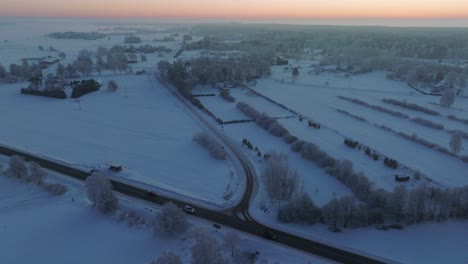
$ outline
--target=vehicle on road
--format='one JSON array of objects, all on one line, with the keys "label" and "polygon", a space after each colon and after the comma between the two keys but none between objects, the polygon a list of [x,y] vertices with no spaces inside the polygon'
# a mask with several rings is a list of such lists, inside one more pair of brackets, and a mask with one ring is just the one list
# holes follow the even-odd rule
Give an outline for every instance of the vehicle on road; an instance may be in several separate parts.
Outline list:
[{"label": "vehicle on road", "polygon": [[192,207],[188,205],[186,205],[183,207],[183,211],[189,214],[193,214],[195,213],[195,209]]},{"label": "vehicle on road", "polygon": [[146,191],[145,195],[149,196],[150,197],[157,197],[158,196],[157,193],[156,193],[152,191]]},{"label": "vehicle on road", "polygon": [[271,240],[276,240],[276,238],[277,238],[275,234],[270,231],[267,230],[263,232],[263,236],[268,239]]}]

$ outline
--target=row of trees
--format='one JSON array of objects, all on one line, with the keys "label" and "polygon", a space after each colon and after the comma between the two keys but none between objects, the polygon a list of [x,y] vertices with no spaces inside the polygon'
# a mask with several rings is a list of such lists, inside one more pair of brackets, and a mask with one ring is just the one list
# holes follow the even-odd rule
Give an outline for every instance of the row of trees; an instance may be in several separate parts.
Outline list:
[{"label": "row of trees", "polygon": [[197,85],[210,85],[214,88],[220,83],[237,86],[247,83],[257,78],[269,75],[271,72],[271,58],[266,54],[258,52],[253,52],[236,58],[224,59],[220,58],[202,57],[193,59],[186,61],[179,60],[172,63],[165,61],[158,62],[158,70],[162,78],[171,83],[177,88],[182,89],[190,89]]},{"label": "row of trees", "polygon": [[208,150],[213,157],[214,158],[218,160],[226,160],[227,158],[227,154],[225,150],[221,145],[208,135],[205,133],[199,133],[194,136],[193,140]]},{"label": "row of trees", "polygon": [[436,187],[429,187],[424,184],[414,189],[408,191],[404,185],[398,186],[391,192],[382,189],[374,190],[369,197],[368,202],[361,202],[357,200],[352,196],[347,196],[339,198],[334,198],[328,203],[321,208],[317,207],[307,194],[301,193],[296,196],[279,210],[277,216],[279,220],[286,223],[291,222],[310,224],[320,222],[328,224],[332,226],[345,228],[366,226],[374,224],[394,223],[403,224],[419,223],[429,221],[435,221],[440,222],[449,219],[468,219],[468,186],[460,188],[448,189],[444,189]]},{"label": "row of trees", "polygon": [[67,192],[69,188],[64,185],[56,183],[49,183],[45,181],[45,179],[47,174],[45,170],[41,167],[39,163],[35,162],[26,162],[23,157],[15,155],[10,158],[9,163],[9,167],[5,171],[1,171],[0,167],[0,175],[3,174],[26,182],[35,184],[40,186],[48,192],[53,195],[58,196],[63,194]]}]

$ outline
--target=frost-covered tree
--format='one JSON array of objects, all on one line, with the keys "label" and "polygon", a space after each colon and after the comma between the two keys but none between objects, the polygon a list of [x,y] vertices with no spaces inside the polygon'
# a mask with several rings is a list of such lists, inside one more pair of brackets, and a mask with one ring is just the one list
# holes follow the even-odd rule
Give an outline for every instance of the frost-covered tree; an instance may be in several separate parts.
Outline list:
[{"label": "frost-covered tree", "polygon": [[77,77],[78,74],[77,69],[73,64],[68,64],[66,67],[66,77],[69,78],[73,78]]},{"label": "frost-covered tree", "polygon": [[448,87],[453,88],[458,76],[456,72],[452,71],[451,71],[445,76],[444,81],[450,86]]},{"label": "frost-covered tree", "polygon": [[186,214],[178,206],[171,202],[168,202],[162,206],[160,211],[155,217],[153,228],[155,232],[160,232],[171,235],[177,234],[183,232],[186,228],[188,224]]},{"label": "frost-covered tree", "polygon": [[23,178],[27,177],[28,173],[28,169],[25,162],[24,158],[16,155],[15,155],[10,158],[9,163],[9,167],[8,171],[11,176],[19,178]]},{"label": "frost-covered tree", "polygon": [[238,251],[239,250],[240,238],[237,232],[233,231],[229,231],[225,234],[224,238],[224,242],[223,244],[225,248],[229,249],[231,253],[231,257],[234,257],[235,255]]},{"label": "frost-covered tree", "polygon": [[280,208],[277,215],[278,220],[282,222],[287,223],[293,222],[294,223],[315,224],[320,220],[321,216],[321,209],[316,206],[315,205],[310,197],[307,193],[301,193],[295,197],[285,205]]},{"label": "frost-covered tree", "polygon": [[66,58],[66,53],[62,52],[58,53],[59,58],[63,60],[64,59]]},{"label": "frost-covered tree", "polygon": [[462,150],[463,150],[462,144],[464,133],[464,132],[456,130],[458,131],[452,131],[451,139],[449,143],[452,151],[453,152],[457,154]]},{"label": "frost-covered tree", "polygon": [[36,162],[29,162],[29,172],[25,178],[26,181],[35,183],[39,185],[43,183],[45,178],[46,174],[45,170]]},{"label": "frost-covered tree", "polygon": [[295,83],[296,78],[299,76],[299,71],[298,67],[294,67],[292,70],[292,78]]},{"label": "frost-covered tree", "polygon": [[110,213],[114,211],[118,208],[118,200],[113,191],[111,182],[102,174],[97,172],[94,172],[86,179],[85,184],[87,191],[88,198],[100,212],[105,213]]},{"label": "frost-covered tree", "polygon": [[96,61],[95,68],[99,75],[101,75],[102,71],[106,68],[106,64],[102,56],[98,55]]},{"label": "frost-covered tree", "polygon": [[58,64],[57,65],[56,72],[56,76],[60,78],[65,78],[67,74],[66,73],[66,69],[64,65],[60,63]]},{"label": "frost-covered tree", "polygon": [[118,86],[116,82],[114,80],[110,80],[108,83],[107,88],[108,91],[115,92],[118,90]]},{"label": "frost-covered tree", "polygon": [[191,247],[192,259],[192,264],[224,264],[225,261],[222,255],[221,245],[210,233],[206,228],[200,228],[194,232],[194,236],[195,244]]},{"label": "frost-covered tree", "polygon": [[3,65],[0,64],[0,79],[3,78],[7,77],[6,76],[6,72],[7,74],[6,70]]},{"label": "frost-covered tree", "polygon": [[77,58],[73,63],[77,70],[79,72],[85,76],[89,76],[92,73],[93,69],[93,62],[91,58],[91,53],[87,50],[81,50]]},{"label": "frost-covered tree", "polygon": [[298,185],[297,180],[297,171],[290,168],[287,155],[284,153],[279,154],[275,152],[271,152],[266,162],[262,172],[262,178],[265,183],[267,190],[270,199],[289,200],[292,196],[296,190]]},{"label": "frost-covered tree", "polygon": [[455,101],[455,91],[452,89],[446,89],[443,93],[440,99],[440,105],[446,107],[450,107]]},{"label": "frost-covered tree", "polygon": [[173,252],[163,252],[159,258],[155,261],[152,262],[152,264],[182,264],[182,262],[179,256]]}]

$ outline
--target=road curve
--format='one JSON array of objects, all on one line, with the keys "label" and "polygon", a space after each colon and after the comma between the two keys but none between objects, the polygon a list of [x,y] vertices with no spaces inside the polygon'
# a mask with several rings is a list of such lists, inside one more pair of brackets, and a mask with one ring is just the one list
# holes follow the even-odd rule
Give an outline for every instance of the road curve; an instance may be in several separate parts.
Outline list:
[{"label": "road curve", "polygon": [[[190,104],[170,87],[161,82],[164,85],[185,105],[187,106],[214,135],[228,147],[240,162],[247,178],[246,190],[240,203],[230,212],[222,212],[214,211],[199,207],[193,206],[196,210],[196,216],[257,236],[263,237],[266,229],[276,234],[276,242],[341,263],[360,264],[367,263],[374,264],[387,263],[392,261],[367,256],[339,248],[270,228],[259,223],[252,218],[248,211],[250,201],[255,185],[255,170],[250,161],[235,143],[234,143],[215,127]],[[41,156],[37,156],[23,151],[6,146],[0,144],[0,154],[8,156],[18,155],[24,157],[26,160],[38,162],[42,167],[80,180],[84,180],[92,173],[74,168],[70,166]],[[186,202],[159,195],[153,196],[148,194],[148,190],[121,182],[114,180],[110,180],[114,190],[120,193],[157,204],[163,204],[170,201],[180,206],[186,205]]]}]

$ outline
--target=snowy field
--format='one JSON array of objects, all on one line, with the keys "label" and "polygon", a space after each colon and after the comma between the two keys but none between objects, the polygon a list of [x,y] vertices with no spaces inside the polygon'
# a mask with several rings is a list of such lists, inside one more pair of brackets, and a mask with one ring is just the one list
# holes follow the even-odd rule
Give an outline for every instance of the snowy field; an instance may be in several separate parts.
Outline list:
[{"label": "snowy field", "polygon": [[105,168],[108,163],[122,164],[126,170],[116,176],[156,186],[220,205],[230,205],[233,201],[223,198],[231,193],[236,193],[238,178],[230,161],[214,161],[206,150],[192,141],[193,135],[202,131],[195,121],[185,111],[163,86],[159,85],[151,76],[118,75],[100,77],[104,81],[114,78],[121,88],[115,94],[103,90],[84,96],[79,103],[72,99],[62,100],[21,95],[18,89],[25,84],[3,85],[0,91],[0,111],[12,113],[0,117],[3,127],[1,133],[1,143],[17,147],[35,153],[70,162],[89,169],[96,168]]},{"label": "snowy field", "polygon": [[[392,173],[381,162],[377,163],[358,152],[351,155],[342,142],[346,138],[357,140],[385,155],[394,159],[412,170],[420,171],[442,186],[451,187],[468,184],[468,178],[466,172],[468,164],[454,157],[436,151],[379,128],[375,125],[384,125],[410,135],[414,133],[421,137],[445,147],[449,149],[450,130],[468,131],[468,127],[461,123],[447,119],[448,114],[454,114],[463,118],[468,118],[468,99],[458,97],[452,109],[447,109],[433,104],[438,103],[439,97],[427,96],[418,94],[404,83],[386,79],[384,72],[377,72],[359,75],[351,77],[351,87],[348,80],[342,76],[330,73],[323,73],[319,75],[309,74],[304,69],[294,83],[279,80],[283,70],[279,67],[274,67],[272,78],[261,79],[253,89],[295,110],[314,121],[320,123],[326,131],[316,131],[310,128],[310,133],[304,130],[304,125],[293,119],[280,121],[286,128],[300,136],[317,142],[319,146],[336,157],[349,159],[353,161],[358,169],[364,171],[372,181],[380,187],[391,189],[395,186],[387,179]],[[416,117],[420,117],[445,126],[444,131],[431,128],[337,98],[338,95],[359,99],[368,103],[380,106],[409,115],[411,119]],[[382,98],[393,98],[401,101],[406,100],[440,112],[441,116],[429,116],[423,113],[384,103]],[[364,118],[369,122],[363,122],[340,113],[335,109],[341,109]],[[468,151],[466,147],[459,155],[466,155]],[[463,144],[468,146],[468,140],[464,139]],[[328,81],[328,87],[323,85]],[[296,130],[298,125],[303,127]]]},{"label": "snowy field", "polygon": [[[182,36],[175,37],[176,42],[153,42],[154,39],[161,39],[169,34],[139,34],[143,41],[135,46],[150,44],[154,46],[163,45],[174,50],[169,54],[163,54],[167,57],[159,57],[157,53],[147,55],[149,61],[131,65],[133,70],[148,69],[148,75],[121,74],[104,71],[102,76],[90,76],[105,83],[100,91],[86,95],[79,100],[69,99],[62,100],[20,95],[18,91],[28,83],[0,84],[0,111],[11,115],[1,115],[2,129],[0,136],[0,143],[74,164],[85,169],[105,168],[109,164],[123,164],[125,172],[112,175],[139,184],[155,186],[157,191],[183,194],[186,200],[193,198],[220,207],[230,207],[243,193],[237,190],[243,186],[230,160],[223,162],[213,160],[207,151],[192,141],[192,137],[203,128],[172,95],[155,80],[152,73],[158,60],[165,59],[172,60],[172,56],[180,48]],[[3,38],[9,42],[0,41],[0,63],[7,67],[11,63],[21,64],[20,59],[26,57],[57,56],[56,52],[40,51],[37,46],[42,45],[46,49],[50,46],[67,54],[63,64],[72,63],[81,49],[89,49],[95,51],[98,46],[109,48],[117,44],[124,45],[123,35],[116,35],[96,40],[72,40],[47,38],[46,34],[54,32],[73,31],[81,32],[96,31],[106,33],[115,33],[113,27],[119,24],[105,23],[101,21],[78,21],[45,19],[39,23],[25,19],[18,19],[9,24],[0,24]],[[115,80],[119,86],[119,90],[115,93],[106,92],[106,85],[108,80]],[[45,70],[44,74],[55,73],[55,65]],[[158,28],[154,25],[150,29]]]},{"label": "snowy field", "polygon": [[[65,176],[51,173],[46,177],[49,182],[60,182],[68,186],[70,190],[65,195],[58,197],[51,196],[39,187],[6,177],[0,175],[0,259],[0,263],[78,263],[135,263],[148,264],[155,260],[164,252],[171,251],[179,255],[184,263],[190,263],[193,241],[190,231],[186,234],[176,237],[155,236],[149,226],[129,226],[125,221],[121,222],[117,216],[105,216],[93,209],[86,197],[86,192],[81,182],[69,179]],[[259,259],[264,259],[270,263],[296,263],[300,264],[319,263],[330,263],[325,260],[284,247],[272,243],[246,234],[240,234],[240,250],[259,251]],[[151,220],[158,208],[124,196],[119,196],[120,202],[123,209],[136,212],[144,216],[147,221]],[[211,223],[195,218],[189,218],[191,228],[205,226],[222,244],[224,234],[230,229],[223,228],[218,230],[211,227]],[[7,158],[2,156],[0,162],[6,168]]]}]

